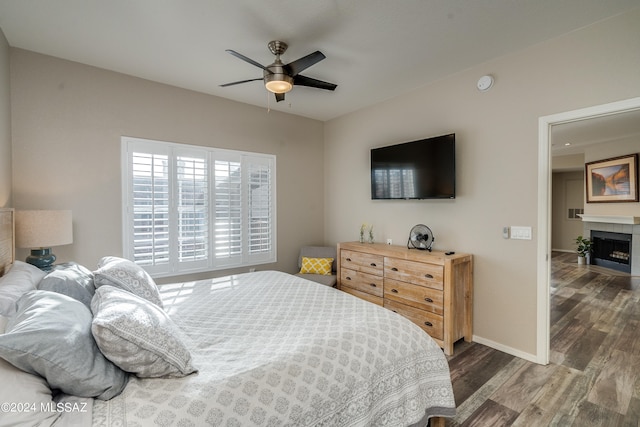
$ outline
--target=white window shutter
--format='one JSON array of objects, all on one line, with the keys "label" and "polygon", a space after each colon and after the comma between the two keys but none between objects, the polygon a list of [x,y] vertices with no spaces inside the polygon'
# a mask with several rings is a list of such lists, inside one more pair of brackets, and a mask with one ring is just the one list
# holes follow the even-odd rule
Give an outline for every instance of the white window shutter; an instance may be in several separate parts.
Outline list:
[{"label": "white window shutter", "polygon": [[276,261],[275,156],[123,137],[122,141],[123,167],[123,236],[124,254],[156,277],[265,263]]},{"label": "white window shutter", "polygon": [[239,156],[235,159],[220,155],[214,160],[214,207],[215,211],[214,220],[214,226],[215,264],[223,266],[238,265],[242,263],[242,192],[242,185],[241,164]]},{"label": "white window shutter", "polygon": [[131,156],[132,192],[131,208],[132,212],[131,220],[132,224],[132,256],[134,261],[143,266],[169,265],[169,170],[168,155],[156,153],[133,152]]},{"label": "white window shutter", "polygon": [[257,262],[266,262],[271,259],[275,242],[275,230],[273,202],[274,185],[273,167],[269,159],[257,158],[246,156],[245,161],[247,172],[246,186],[247,196],[246,222],[248,229],[248,249],[247,253],[249,260]]},{"label": "white window shutter", "polygon": [[175,154],[176,168],[176,185],[174,201],[177,215],[175,229],[177,242],[176,246],[177,256],[177,262],[183,266],[179,269],[194,269],[208,265],[209,251],[209,192],[208,157],[206,152],[186,152],[177,149]]}]

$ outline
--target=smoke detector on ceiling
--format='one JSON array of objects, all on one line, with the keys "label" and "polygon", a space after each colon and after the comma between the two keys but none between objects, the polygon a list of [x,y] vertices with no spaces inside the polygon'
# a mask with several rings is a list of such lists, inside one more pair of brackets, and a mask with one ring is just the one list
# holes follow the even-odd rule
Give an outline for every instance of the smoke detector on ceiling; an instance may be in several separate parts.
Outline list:
[{"label": "smoke detector on ceiling", "polygon": [[490,75],[485,75],[480,78],[477,83],[477,87],[479,91],[483,92],[487,91],[493,86],[494,82],[494,78]]}]

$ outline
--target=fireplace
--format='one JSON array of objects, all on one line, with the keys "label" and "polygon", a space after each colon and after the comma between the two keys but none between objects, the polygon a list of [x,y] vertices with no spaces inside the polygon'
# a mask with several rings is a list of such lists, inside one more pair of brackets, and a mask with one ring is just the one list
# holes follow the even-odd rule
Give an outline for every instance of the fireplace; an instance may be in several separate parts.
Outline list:
[{"label": "fireplace", "polygon": [[[612,264],[607,267],[612,268],[625,268],[621,271],[629,272],[629,267],[631,276],[640,276],[640,216],[601,215],[583,214],[579,214],[583,222],[583,236],[589,236],[593,239],[593,232],[599,231],[600,232],[611,233],[617,241],[621,234],[627,236],[622,240],[630,240],[629,250],[616,251],[613,257],[608,257],[606,253],[605,258],[601,258],[594,263],[601,265],[608,259]],[[628,253],[628,257],[619,253],[617,252]]]},{"label": "fireplace", "polygon": [[624,272],[631,273],[632,234],[591,230],[592,251],[591,260],[592,264],[609,268]]}]

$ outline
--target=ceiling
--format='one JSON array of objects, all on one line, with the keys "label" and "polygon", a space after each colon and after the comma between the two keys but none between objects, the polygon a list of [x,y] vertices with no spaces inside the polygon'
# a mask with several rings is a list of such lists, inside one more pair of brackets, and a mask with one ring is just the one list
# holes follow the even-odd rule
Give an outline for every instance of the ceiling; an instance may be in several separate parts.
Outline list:
[{"label": "ceiling", "polygon": [[[0,0],[0,26],[11,46],[49,55],[270,109],[325,121],[385,100],[503,55],[533,45],[640,6],[640,0],[439,0],[188,0]],[[262,70],[225,52],[230,48],[266,66],[275,59],[266,47],[270,40],[284,40],[290,47],[281,59],[287,63],[320,49],[327,58],[304,71],[303,75],[337,84],[335,92],[296,86],[280,104],[265,90],[261,81],[223,88],[218,85],[234,81],[262,77]]]},{"label": "ceiling", "polygon": [[626,138],[638,136],[640,142],[640,109],[570,122],[552,126],[551,133],[552,156],[583,154],[585,149],[590,146],[602,143],[614,142]]}]

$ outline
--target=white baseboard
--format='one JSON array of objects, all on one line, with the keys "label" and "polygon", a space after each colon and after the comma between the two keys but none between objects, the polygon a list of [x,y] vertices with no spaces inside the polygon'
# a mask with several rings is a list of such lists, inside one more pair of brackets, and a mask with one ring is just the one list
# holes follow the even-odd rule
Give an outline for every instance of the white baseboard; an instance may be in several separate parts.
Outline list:
[{"label": "white baseboard", "polygon": [[529,361],[533,363],[542,364],[542,363],[538,361],[538,357],[534,354],[530,354],[495,342],[478,336],[473,334],[473,341],[478,343],[492,348],[525,360]]}]

